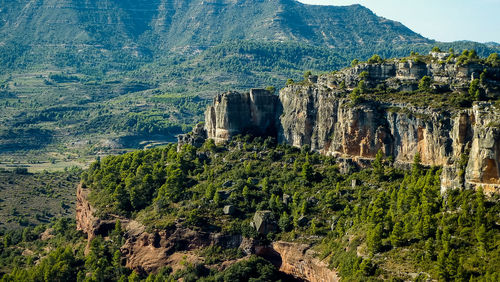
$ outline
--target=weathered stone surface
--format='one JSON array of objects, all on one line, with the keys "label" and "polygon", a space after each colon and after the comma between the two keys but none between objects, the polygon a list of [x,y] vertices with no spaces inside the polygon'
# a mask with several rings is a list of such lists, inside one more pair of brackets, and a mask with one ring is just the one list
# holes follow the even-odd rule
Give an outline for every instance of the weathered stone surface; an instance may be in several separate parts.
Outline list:
[{"label": "weathered stone surface", "polygon": [[[86,188],[85,189],[81,183],[77,188],[76,218],[77,229],[87,234],[88,241],[86,246],[85,253],[89,252],[90,243],[96,236],[100,235],[104,236],[108,234],[109,231],[113,229],[115,224],[116,220],[104,220],[95,216],[95,209],[89,204],[88,197],[90,190]],[[121,219],[123,224],[129,221],[126,219]]]},{"label": "weathered stone surface", "polygon": [[261,247],[256,247],[256,253],[271,261],[280,271],[306,281],[317,282],[335,282],[340,281],[340,279],[335,271],[329,269],[327,262],[321,260],[316,256],[319,255],[306,244],[291,243],[289,242],[279,241],[271,243],[271,246]]},{"label": "weathered stone surface", "polygon": [[177,136],[178,140],[178,145],[177,150],[180,151],[183,146],[188,144],[197,147],[201,147],[207,138],[208,136],[203,123],[199,123],[193,128],[192,132],[191,132],[187,134],[181,134]]},{"label": "weathered stone surface", "polygon": [[[500,192],[500,125],[497,120],[492,120],[489,112],[496,109],[489,109],[487,104],[473,106],[473,111],[475,119],[472,142],[468,164],[466,168],[465,175],[466,185],[474,185],[482,187],[485,193],[489,193]],[[495,126],[487,126],[495,122]]]},{"label": "weathered stone surface", "polygon": [[226,205],[225,207],[224,205],[223,211],[225,215],[232,215],[236,213],[236,208],[232,205]]},{"label": "weathered stone surface", "polygon": [[283,203],[285,205],[289,205],[291,203],[292,199],[292,197],[291,196],[287,194],[283,194],[282,204]]},{"label": "weathered stone surface", "polygon": [[[344,98],[336,98],[328,91],[323,92],[317,88],[296,89],[289,87],[282,90],[280,96],[284,109],[280,119],[281,127],[278,137],[278,141],[300,147],[307,145],[313,150],[344,159],[350,158],[361,164],[365,159],[373,159],[378,151],[382,150],[386,156],[393,156],[397,165],[405,166],[411,163],[416,153],[420,153],[423,165],[443,166],[442,189],[483,186],[488,192],[499,191],[499,177],[498,170],[500,158],[498,154],[500,141],[498,133],[499,111],[488,103],[477,103],[472,109],[449,112],[431,108],[416,108],[406,105],[382,105],[375,103],[367,103],[354,107],[348,105],[349,101]],[[458,164],[462,154],[466,154],[468,149],[471,149],[464,180],[458,173]],[[385,110],[394,107],[405,108],[405,110],[393,111]],[[481,122],[475,122],[479,117]]]},{"label": "weathered stone surface", "polygon": [[253,225],[257,231],[258,232],[262,234],[267,234],[269,233],[278,231],[278,228],[276,222],[272,216],[273,216],[272,212],[267,210],[265,211],[257,211],[254,216],[253,219]]},{"label": "weathered stone surface", "polygon": [[205,127],[209,138],[213,138],[216,143],[224,142],[232,136],[243,133],[251,133],[257,135],[272,135],[276,130],[276,118],[278,97],[267,90],[259,89],[253,89],[248,93],[230,92],[218,95],[214,99],[214,104],[208,108],[205,114]]},{"label": "weathered stone surface", "polygon": [[[401,90],[416,88],[420,79],[425,75],[430,76],[438,88],[447,85],[455,90],[468,88],[471,80],[487,69],[487,91],[500,97],[500,69],[478,64],[461,65],[392,60],[381,64],[361,64],[333,74],[323,75],[304,84],[289,85],[280,91],[279,100],[274,102],[273,95],[259,92],[265,99],[251,99],[252,93],[242,94],[234,92],[219,95],[207,112],[206,126],[209,137],[220,143],[237,134],[255,132],[273,135],[280,142],[299,147],[306,145],[323,154],[335,156],[344,161],[341,170],[347,173],[357,166],[365,166],[381,149],[386,156],[393,156],[396,165],[406,167],[412,162],[416,153],[420,153],[423,165],[443,166],[442,189],[470,187],[483,187],[486,192],[500,191],[499,176],[499,136],[500,112],[488,103],[477,103],[473,108],[461,110],[447,110],[431,108],[419,108],[406,104],[370,102],[355,106],[345,96],[345,91],[338,88],[343,80],[348,90],[354,88],[361,79],[361,73],[369,87],[380,86]],[[470,151],[466,168],[459,168],[459,160]],[[267,100],[272,106],[263,107],[260,103],[249,102]],[[259,119],[254,116],[266,117],[266,121]],[[270,131],[274,124],[276,131]]]}]

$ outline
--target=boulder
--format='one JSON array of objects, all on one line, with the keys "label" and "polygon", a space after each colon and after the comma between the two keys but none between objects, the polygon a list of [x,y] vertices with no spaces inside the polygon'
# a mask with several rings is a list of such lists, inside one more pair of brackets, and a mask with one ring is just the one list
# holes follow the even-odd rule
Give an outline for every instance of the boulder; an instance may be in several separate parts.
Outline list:
[{"label": "boulder", "polygon": [[253,222],[252,222],[255,229],[261,234],[267,234],[272,232],[276,232],[278,231],[278,227],[271,211],[267,210],[263,210],[265,211],[257,211],[254,216],[253,218]]},{"label": "boulder", "polygon": [[225,207],[224,205],[223,211],[225,215],[231,215],[235,214],[236,210],[236,208],[232,205],[226,205]]},{"label": "boulder", "polygon": [[204,127],[204,123],[199,123],[193,128],[192,132],[185,134],[181,134],[177,136],[178,142],[177,150],[180,151],[184,145],[191,145],[198,148],[202,146],[207,138],[207,132]]}]

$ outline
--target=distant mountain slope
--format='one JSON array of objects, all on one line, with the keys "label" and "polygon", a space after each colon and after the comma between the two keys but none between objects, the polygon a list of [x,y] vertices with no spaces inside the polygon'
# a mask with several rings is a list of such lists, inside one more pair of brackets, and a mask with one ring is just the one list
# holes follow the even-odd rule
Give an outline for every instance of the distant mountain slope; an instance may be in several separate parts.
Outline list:
[{"label": "distant mountain slope", "polygon": [[251,40],[271,42],[299,42],[325,48],[351,48],[355,50],[377,46],[393,47],[398,44],[431,43],[431,41],[415,33],[399,23],[378,17],[369,10],[359,5],[341,7],[306,5],[293,0],[187,0],[127,0],[123,1],[103,0],[33,0],[9,1],[1,0],[0,13],[0,41],[1,55],[4,66],[17,67],[58,62],[66,59],[77,65],[92,58],[112,62],[111,68],[123,69],[125,62],[141,64],[146,61],[151,61],[154,55],[161,56],[170,51],[201,50],[229,41],[240,40]]}]

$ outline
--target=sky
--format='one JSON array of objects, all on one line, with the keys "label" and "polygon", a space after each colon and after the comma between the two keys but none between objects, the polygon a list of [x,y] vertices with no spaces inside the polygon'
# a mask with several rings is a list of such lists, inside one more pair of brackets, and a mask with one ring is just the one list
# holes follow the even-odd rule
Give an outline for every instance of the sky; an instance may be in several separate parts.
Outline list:
[{"label": "sky", "polygon": [[461,40],[468,40],[480,42],[495,42],[500,43],[500,0],[356,0],[297,0],[300,2],[308,4],[329,5],[343,5],[360,4],[370,9],[379,16],[389,19],[401,22],[412,30],[428,38],[446,42]]}]

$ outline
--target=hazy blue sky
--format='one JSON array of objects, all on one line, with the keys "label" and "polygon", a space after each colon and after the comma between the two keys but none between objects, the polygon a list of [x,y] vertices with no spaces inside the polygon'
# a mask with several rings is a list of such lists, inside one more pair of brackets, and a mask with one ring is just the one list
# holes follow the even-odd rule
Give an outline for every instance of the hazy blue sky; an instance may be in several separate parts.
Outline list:
[{"label": "hazy blue sky", "polygon": [[402,23],[414,31],[426,37],[440,41],[473,40],[471,41],[485,42],[494,41],[500,43],[500,0],[387,0],[297,0],[308,4],[341,5],[360,4],[370,9],[378,15],[390,19],[398,21]]}]

